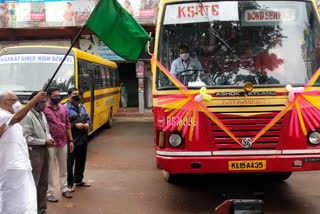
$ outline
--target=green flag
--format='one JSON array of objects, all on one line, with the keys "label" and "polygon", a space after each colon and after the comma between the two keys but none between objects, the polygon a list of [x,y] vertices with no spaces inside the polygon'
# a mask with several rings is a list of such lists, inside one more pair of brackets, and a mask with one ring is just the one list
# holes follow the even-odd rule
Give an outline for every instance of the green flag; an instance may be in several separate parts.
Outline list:
[{"label": "green flag", "polygon": [[87,21],[85,25],[96,35],[114,52],[121,57],[127,60],[132,61],[137,61],[146,43],[149,39],[149,35],[147,33],[139,23],[119,4],[117,0],[100,0],[91,14]]}]

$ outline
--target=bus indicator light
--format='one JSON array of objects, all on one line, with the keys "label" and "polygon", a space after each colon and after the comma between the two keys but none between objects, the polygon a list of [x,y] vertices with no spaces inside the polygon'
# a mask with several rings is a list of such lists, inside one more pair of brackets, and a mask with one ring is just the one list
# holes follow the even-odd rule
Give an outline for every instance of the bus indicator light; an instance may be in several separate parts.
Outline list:
[{"label": "bus indicator light", "polygon": [[248,93],[252,91],[253,90],[253,86],[252,83],[248,82],[246,84],[245,82],[244,89],[246,93]]},{"label": "bus indicator light", "polygon": [[158,145],[160,148],[164,148],[165,146],[165,133],[160,131],[159,134],[158,141]]}]

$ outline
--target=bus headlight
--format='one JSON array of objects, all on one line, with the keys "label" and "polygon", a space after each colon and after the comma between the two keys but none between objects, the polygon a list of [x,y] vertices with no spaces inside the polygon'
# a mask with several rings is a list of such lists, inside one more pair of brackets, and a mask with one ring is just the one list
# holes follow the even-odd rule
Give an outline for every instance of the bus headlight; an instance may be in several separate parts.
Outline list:
[{"label": "bus headlight", "polygon": [[316,131],[311,132],[308,136],[308,141],[310,144],[317,145],[320,143],[320,133]]},{"label": "bus headlight", "polygon": [[182,141],[182,136],[181,138],[180,134],[176,133],[172,133],[169,137],[168,141],[171,146],[176,147],[181,145]]}]

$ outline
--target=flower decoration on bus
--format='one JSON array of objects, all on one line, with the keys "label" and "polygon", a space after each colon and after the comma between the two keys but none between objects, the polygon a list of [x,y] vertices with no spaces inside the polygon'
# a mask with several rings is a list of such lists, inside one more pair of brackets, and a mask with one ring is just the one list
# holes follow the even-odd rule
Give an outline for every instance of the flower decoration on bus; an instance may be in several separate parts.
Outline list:
[{"label": "flower decoration on bus", "polygon": [[193,135],[198,139],[199,127],[198,125],[195,129],[195,125],[196,121],[199,121],[199,110],[203,111],[211,120],[215,123],[236,142],[240,145],[242,144],[239,141],[227,127],[201,102],[204,100],[208,100],[212,99],[211,95],[206,94],[206,88],[201,88],[201,90],[194,93],[190,91],[177,79],[159,62],[152,56],[151,60],[151,64],[155,63],[158,68],[169,78],[182,93],[178,95],[171,95],[165,96],[160,98],[159,104],[165,109],[164,111],[169,113],[167,118],[175,117],[175,120],[171,120],[165,127],[162,131],[166,131],[168,130],[172,131],[177,128],[178,132],[182,130],[182,136],[185,137],[187,133],[188,127],[187,125],[183,126],[186,122],[190,122],[189,135],[189,141],[192,141]]},{"label": "flower decoration on bus", "polygon": [[[307,83],[305,87],[292,87],[291,85],[287,85],[286,88],[289,91],[288,96],[289,102],[294,104],[291,109],[291,114],[289,126],[289,136],[292,136],[294,132],[298,138],[299,136],[299,124],[305,137],[307,134],[307,129],[314,131],[316,127],[319,127],[320,118],[319,117],[320,91],[305,91],[308,85]],[[320,72],[318,70],[316,74]]]},{"label": "flower decoration on bus", "polygon": [[206,94],[206,90],[208,90],[204,87],[203,86],[200,90],[200,93],[199,94],[195,96],[194,101],[198,103],[200,103],[203,99],[206,100],[211,100],[212,98],[212,96],[208,94]]},{"label": "flower decoration on bus", "polygon": [[299,125],[305,137],[307,134],[307,129],[310,129],[314,131],[315,127],[319,127],[319,119],[320,109],[319,105],[320,101],[320,91],[310,91],[311,88],[320,75],[320,67],[309,80],[303,88],[294,88],[290,85],[285,86],[288,91],[288,96],[289,104],[276,115],[254,138],[253,141],[254,142],[266,132],[278,121],[289,111],[291,110],[291,114],[289,122],[289,136],[292,136],[294,132],[299,137]]},{"label": "flower decoration on bus", "polygon": [[[236,142],[244,148],[250,148],[254,142],[255,142],[275,124],[288,112],[291,110],[291,114],[289,124],[289,134],[291,137],[294,133],[299,136],[299,127],[301,128],[302,132],[306,137],[307,133],[307,129],[315,130],[315,127],[318,127],[320,122],[319,116],[320,112],[320,91],[310,91],[313,85],[320,75],[320,67],[303,87],[295,88],[289,85],[287,86],[289,103],[260,131],[252,138],[245,139],[243,143],[238,140],[235,136],[202,102],[204,100],[210,100],[209,96],[206,96],[206,88],[201,88],[200,92],[192,93],[162,65],[152,56],[151,64],[155,63],[160,69],[178,88],[183,93],[176,95],[170,95],[159,98],[160,100],[159,105],[165,109],[165,112],[170,112],[167,118],[174,116],[177,118],[172,122],[167,124],[163,131],[174,130],[178,125],[178,130],[181,130],[186,121],[191,121],[191,126],[189,132],[189,141],[192,140],[194,130],[196,138],[197,140],[199,126],[194,129],[194,124],[199,118],[199,111],[201,111],[205,114],[229,136]],[[182,136],[185,137],[188,126],[185,126],[182,131]],[[252,142],[248,144],[249,140]]]}]

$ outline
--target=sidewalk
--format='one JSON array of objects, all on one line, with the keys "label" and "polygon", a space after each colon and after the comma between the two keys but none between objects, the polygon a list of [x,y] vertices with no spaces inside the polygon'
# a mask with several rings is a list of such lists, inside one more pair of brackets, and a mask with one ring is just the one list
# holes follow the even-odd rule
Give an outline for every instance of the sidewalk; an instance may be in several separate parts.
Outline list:
[{"label": "sidewalk", "polygon": [[126,108],[119,108],[117,112],[114,114],[113,119],[117,121],[153,121],[153,117],[152,108],[147,108],[144,113],[140,113],[137,107],[128,107]]}]

